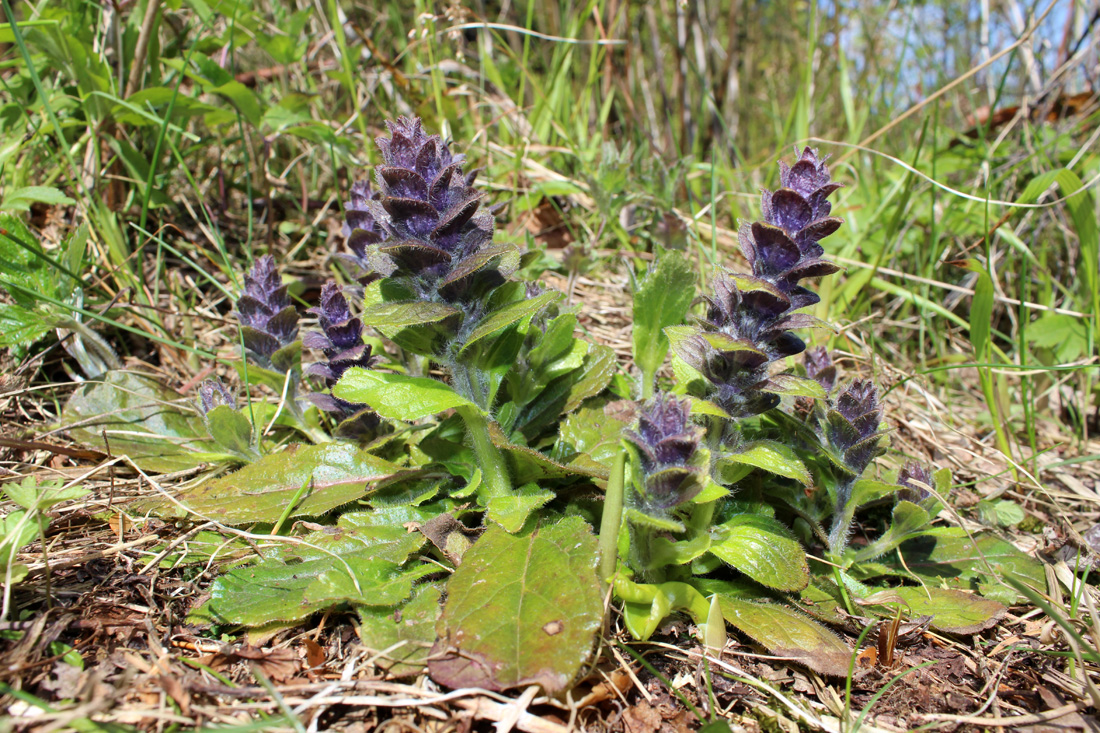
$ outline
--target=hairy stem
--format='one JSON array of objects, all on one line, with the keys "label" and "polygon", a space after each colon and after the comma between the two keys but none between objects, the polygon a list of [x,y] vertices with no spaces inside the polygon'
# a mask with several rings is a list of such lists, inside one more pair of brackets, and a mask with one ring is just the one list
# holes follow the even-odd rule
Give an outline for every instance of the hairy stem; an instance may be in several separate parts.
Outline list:
[{"label": "hairy stem", "polygon": [[508,496],[513,492],[503,454],[493,443],[490,436],[488,417],[475,407],[469,406],[459,406],[456,410],[465,423],[471,444],[481,469],[484,489],[483,498],[487,500],[494,497]]},{"label": "hairy stem", "polygon": [[624,475],[626,452],[620,443],[609,478],[601,521],[599,537],[600,559],[600,576],[609,583],[617,570],[618,548],[618,538],[621,526],[624,497]]}]

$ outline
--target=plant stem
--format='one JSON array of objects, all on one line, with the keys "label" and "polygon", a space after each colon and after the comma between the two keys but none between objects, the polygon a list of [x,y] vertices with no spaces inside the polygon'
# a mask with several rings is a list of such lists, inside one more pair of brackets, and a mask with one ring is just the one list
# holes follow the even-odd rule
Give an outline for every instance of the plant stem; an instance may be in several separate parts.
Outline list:
[{"label": "plant stem", "polygon": [[624,476],[626,452],[620,443],[609,477],[599,534],[600,566],[600,577],[609,583],[617,570],[618,550],[618,538],[621,527],[624,497]]},{"label": "plant stem", "polygon": [[486,500],[494,497],[508,496],[513,492],[503,455],[490,438],[488,418],[477,408],[470,406],[460,406],[455,409],[463,420],[482,471],[483,485],[486,490],[483,496]]}]

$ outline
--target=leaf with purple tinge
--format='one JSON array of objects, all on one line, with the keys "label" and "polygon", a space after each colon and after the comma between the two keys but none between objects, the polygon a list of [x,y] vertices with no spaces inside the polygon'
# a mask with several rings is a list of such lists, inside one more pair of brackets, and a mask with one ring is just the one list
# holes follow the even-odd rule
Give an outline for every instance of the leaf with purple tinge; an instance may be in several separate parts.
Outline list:
[{"label": "leaf with purple tinge", "polygon": [[520,535],[510,535],[500,527],[491,527],[463,557],[463,562],[448,582],[448,599],[438,626],[439,638],[429,658],[429,672],[434,680],[449,687],[479,687],[495,691],[538,683],[546,694],[555,695],[567,689],[590,656],[602,618],[602,596],[596,570],[596,539],[582,519],[573,515],[554,525],[540,527]]},{"label": "leaf with purple tinge", "polygon": [[772,654],[798,662],[821,674],[837,677],[847,677],[852,650],[835,634],[807,616],[788,607],[774,603],[762,603],[737,599],[720,595],[719,602],[725,621],[761,644]]}]

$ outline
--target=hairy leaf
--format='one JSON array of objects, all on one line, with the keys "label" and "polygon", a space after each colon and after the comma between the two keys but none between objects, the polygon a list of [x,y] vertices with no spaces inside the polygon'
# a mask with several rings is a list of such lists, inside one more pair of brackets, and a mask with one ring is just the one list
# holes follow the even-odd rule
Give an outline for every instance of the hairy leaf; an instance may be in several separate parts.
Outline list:
[{"label": "hairy leaf", "polygon": [[715,529],[716,540],[710,548],[710,552],[754,580],[768,587],[784,591],[799,591],[807,586],[810,577],[804,550],[790,532],[775,519],[757,514],[739,514]]},{"label": "hairy leaf", "polygon": [[719,602],[725,621],[761,644],[773,654],[796,661],[823,675],[838,677],[847,676],[851,651],[839,637],[807,616],[785,606],[773,603],[760,603],[719,596]]},{"label": "hairy leaf", "polygon": [[469,401],[457,393],[449,386],[439,381],[427,378],[380,372],[352,367],[332,390],[335,396],[353,403],[367,404],[381,416],[388,419],[410,421],[436,414],[455,407],[473,405]]},{"label": "hairy leaf", "polygon": [[[301,488],[307,486],[290,511],[289,517],[317,516],[367,495],[373,483],[398,473],[401,468],[349,443],[326,443],[313,446],[293,445],[281,452],[268,455],[235,473],[206,482],[179,495],[178,502],[192,512],[228,524],[278,521]],[[148,507],[161,514],[178,515],[180,511],[178,504],[159,501]]]},{"label": "hairy leaf", "polygon": [[669,340],[663,329],[681,324],[694,296],[694,274],[691,264],[684,255],[673,250],[660,252],[656,263],[637,284],[633,298],[633,348],[634,360],[646,380],[652,381],[669,349]]},{"label": "hairy leaf", "polygon": [[914,618],[922,616],[932,616],[931,627],[948,633],[963,634],[975,634],[996,624],[1007,612],[1006,607],[998,602],[968,592],[932,587],[914,587],[909,586],[885,590],[864,599],[864,603],[873,604],[878,603],[890,606],[898,604]]},{"label": "hairy leaf", "polygon": [[145,471],[166,472],[190,469],[204,460],[198,453],[212,450],[213,446],[200,416],[179,406],[180,396],[149,377],[131,372],[115,371],[106,373],[101,381],[89,382],[72,394],[62,413],[62,424],[70,426],[69,432],[74,440],[115,456],[126,455]]},{"label": "hairy leaf", "polygon": [[596,540],[587,524],[575,515],[553,525],[537,528],[518,536],[492,526],[465,556],[448,584],[448,599],[439,626],[439,638],[428,664],[432,678],[450,687],[478,687],[497,690],[538,683],[548,695],[565,691],[590,655],[602,617],[602,597],[596,571]]}]

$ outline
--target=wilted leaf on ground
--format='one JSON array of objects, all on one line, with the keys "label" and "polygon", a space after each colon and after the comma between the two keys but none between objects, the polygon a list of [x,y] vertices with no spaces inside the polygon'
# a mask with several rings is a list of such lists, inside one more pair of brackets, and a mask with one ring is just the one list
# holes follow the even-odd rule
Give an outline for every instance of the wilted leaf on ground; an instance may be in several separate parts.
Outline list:
[{"label": "wilted leaf on ground", "polygon": [[[206,482],[179,495],[177,500],[190,510],[227,524],[262,522],[274,523],[281,517],[302,487],[306,486],[289,517],[316,516],[363,497],[369,490],[372,483],[396,474],[401,468],[349,443],[326,443],[312,446],[291,446],[282,452],[268,455],[234,473]],[[159,514],[176,515],[182,512],[177,505],[159,500],[148,508]]]},{"label": "wilted leaf on ground", "polygon": [[784,591],[797,591],[806,587],[809,582],[809,571],[804,551],[792,534],[775,519],[757,514],[738,514],[715,529],[715,540],[709,549],[711,553],[759,583],[768,587]]},{"label": "wilted leaf on ground", "polygon": [[426,666],[432,645],[436,638],[436,624],[441,612],[441,591],[436,585],[428,584],[419,587],[411,600],[399,608],[371,606],[361,606],[358,610],[360,622],[359,635],[363,644],[375,653],[387,652],[375,661],[375,665],[395,676],[408,676],[421,673]]},{"label": "wilted leaf on ground", "polygon": [[463,561],[447,585],[448,600],[439,624],[439,639],[433,649],[429,669],[434,680],[451,687],[482,687],[493,691],[538,683],[547,694],[555,694],[567,688],[590,654],[602,617],[602,597],[596,571],[596,538],[581,518],[573,516],[518,536],[492,526],[464,556]]},{"label": "wilted leaf on ground", "polygon": [[200,415],[177,406],[181,396],[147,376],[125,371],[115,371],[106,373],[102,380],[85,384],[72,395],[62,413],[62,424],[70,426],[69,433],[76,441],[114,456],[127,455],[145,471],[168,472],[190,469],[205,459],[197,454],[214,449]]},{"label": "wilted leaf on ground", "polygon": [[914,618],[932,615],[931,626],[940,631],[959,634],[973,634],[993,626],[1007,613],[1006,607],[998,602],[967,592],[939,588],[907,586],[889,589],[864,599],[865,603],[881,600],[882,604],[892,606],[898,604]]},{"label": "wilted leaf on ground", "polygon": [[845,643],[834,633],[805,615],[785,606],[773,603],[762,603],[719,596],[719,601],[725,621],[765,647],[770,653],[799,662],[813,670],[825,675],[842,677],[847,675],[851,651]]}]

